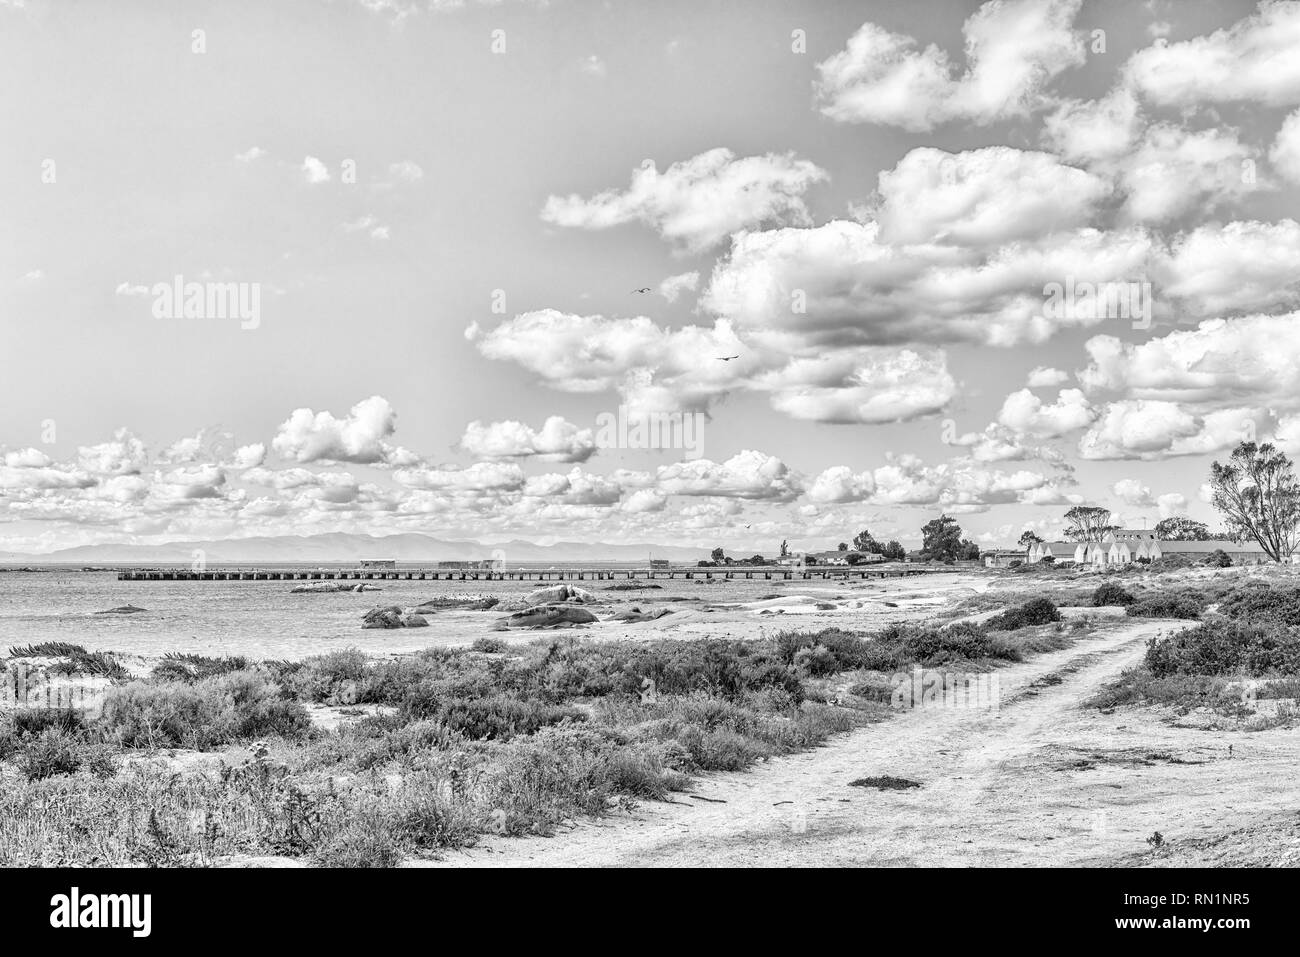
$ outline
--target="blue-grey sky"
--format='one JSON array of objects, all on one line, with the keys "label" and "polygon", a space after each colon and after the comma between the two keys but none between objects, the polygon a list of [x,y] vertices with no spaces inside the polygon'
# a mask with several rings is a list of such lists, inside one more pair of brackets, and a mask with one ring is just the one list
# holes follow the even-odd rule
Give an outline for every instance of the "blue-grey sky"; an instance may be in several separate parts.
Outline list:
[{"label": "blue-grey sky", "polygon": [[[1129,524],[1183,513],[1216,524],[1202,491],[1210,461],[1249,436],[1299,450],[1300,108],[1300,11],[1295,3],[1006,1],[889,3],[312,0],[95,4],[70,0],[0,1],[0,550],[41,552],[75,544],[334,531],[418,531],[455,538],[675,542],[750,552],[833,546],[862,528],[910,543],[943,510],[983,544],[1010,543],[1027,526],[1052,537],[1072,503],[1106,504]],[[651,450],[610,447],[598,424],[622,408],[625,419],[656,413],[704,416],[699,446]],[[158,297],[177,275],[205,290],[226,283],[257,299],[257,318],[169,315]],[[1045,294],[1048,284],[1135,296],[1136,319]]]}]

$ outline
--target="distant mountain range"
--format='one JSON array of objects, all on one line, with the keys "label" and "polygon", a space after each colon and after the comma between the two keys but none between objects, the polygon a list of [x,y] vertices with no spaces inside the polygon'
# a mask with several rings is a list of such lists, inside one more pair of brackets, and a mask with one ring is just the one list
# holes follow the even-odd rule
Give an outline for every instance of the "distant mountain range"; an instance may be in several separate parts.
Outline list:
[{"label": "distant mountain range", "polygon": [[450,541],[412,532],[381,537],[343,532],[304,536],[283,536],[138,545],[132,544],[102,544],[73,547],[42,554],[31,554],[0,551],[0,564],[74,563],[79,564],[158,564],[191,563],[199,549],[208,564],[243,563],[316,563],[355,562],[365,559],[389,559],[404,562],[488,559],[498,558],[508,563],[595,561],[643,561],[650,557],[689,562],[708,557],[709,549],[641,543],[631,544],[560,542],[547,546],[520,540],[490,545],[469,541]]}]

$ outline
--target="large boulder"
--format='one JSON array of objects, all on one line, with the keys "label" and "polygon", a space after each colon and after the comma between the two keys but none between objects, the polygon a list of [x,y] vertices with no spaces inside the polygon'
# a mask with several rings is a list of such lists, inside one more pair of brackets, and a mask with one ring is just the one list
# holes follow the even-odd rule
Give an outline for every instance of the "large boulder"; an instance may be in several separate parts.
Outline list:
[{"label": "large boulder", "polygon": [[429,623],[426,618],[414,609],[394,605],[373,608],[363,616],[362,629],[388,629],[422,627],[427,627]]},{"label": "large boulder", "polygon": [[561,602],[594,603],[599,599],[590,591],[567,584],[558,584],[533,591],[524,598],[532,606]]},{"label": "large boulder", "polygon": [[290,594],[299,593],[304,593],[308,594],[319,593],[334,593],[342,591],[346,586],[338,582],[330,581],[312,581],[294,586],[291,590]]},{"label": "large boulder", "polygon": [[498,620],[495,626],[499,629],[529,628],[544,628],[586,624],[598,621],[597,617],[590,611],[575,605],[560,603],[550,603],[533,607],[520,611]]},{"label": "large boulder", "polygon": [[403,620],[403,610],[398,606],[375,607],[363,616],[362,629],[392,629],[404,627]]}]

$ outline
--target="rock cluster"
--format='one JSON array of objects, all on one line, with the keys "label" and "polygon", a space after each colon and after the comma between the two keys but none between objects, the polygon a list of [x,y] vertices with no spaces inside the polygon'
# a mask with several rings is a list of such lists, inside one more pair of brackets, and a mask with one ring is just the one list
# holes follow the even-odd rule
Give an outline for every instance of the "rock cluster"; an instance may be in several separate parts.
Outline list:
[{"label": "rock cluster", "polygon": [[503,630],[517,628],[549,628],[591,623],[598,621],[597,617],[590,611],[577,605],[565,603],[547,603],[534,606],[514,613],[497,621],[495,626],[497,630]]},{"label": "rock cluster", "polygon": [[399,606],[395,606],[377,607],[372,609],[363,616],[362,629],[389,629],[419,627],[428,627],[427,619],[410,609],[404,609]]}]

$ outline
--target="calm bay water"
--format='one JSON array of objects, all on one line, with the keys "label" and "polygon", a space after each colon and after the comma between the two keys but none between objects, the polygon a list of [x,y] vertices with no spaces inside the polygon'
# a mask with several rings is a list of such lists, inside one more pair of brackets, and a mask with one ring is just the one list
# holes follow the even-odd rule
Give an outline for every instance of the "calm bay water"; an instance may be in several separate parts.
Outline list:
[{"label": "calm bay water", "polygon": [[[330,650],[355,647],[376,654],[407,652],[430,646],[464,643],[490,631],[494,612],[444,613],[429,616],[429,628],[363,631],[360,616],[376,605],[414,605],[438,596],[469,593],[522,595],[550,582],[375,581],[382,591],[361,593],[291,594],[294,582],[118,582],[115,572],[53,571],[0,573],[0,654],[12,645],[46,641],[67,641],[93,649],[156,657],[169,652],[293,659]],[[660,582],[662,590],[621,592],[601,590],[610,582],[573,582],[600,594],[616,606],[652,604],[672,596],[743,602],[782,590],[769,581],[731,582],[704,586],[680,579]],[[94,612],[129,604],[148,609],[143,614],[98,615]]]}]

